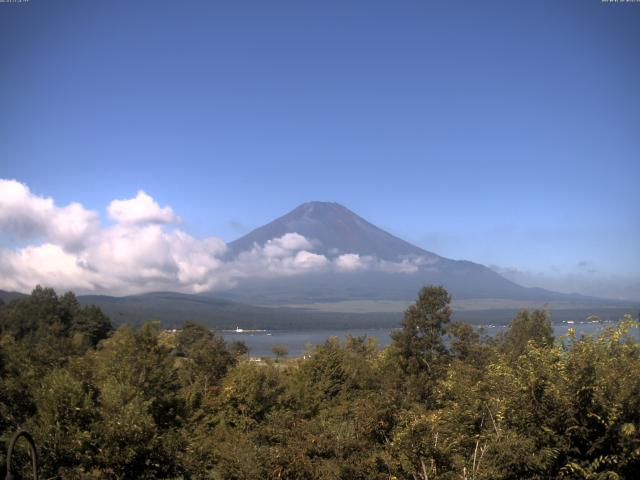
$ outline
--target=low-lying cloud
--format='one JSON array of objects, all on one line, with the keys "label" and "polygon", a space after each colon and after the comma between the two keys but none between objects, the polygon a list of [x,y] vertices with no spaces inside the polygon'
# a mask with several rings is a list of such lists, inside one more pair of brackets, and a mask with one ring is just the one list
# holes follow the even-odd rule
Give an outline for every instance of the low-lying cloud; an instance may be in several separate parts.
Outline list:
[{"label": "low-lying cloud", "polygon": [[419,257],[398,262],[383,261],[374,257],[348,253],[331,258],[314,252],[314,241],[296,233],[287,233],[229,259],[226,242],[216,236],[197,240],[179,227],[181,221],[170,206],[161,206],[149,195],[140,189],[134,198],[113,200],[107,207],[107,216],[112,223],[102,227],[99,214],[75,202],[63,207],[57,206],[53,199],[34,194],[26,185],[14,180],[0,180],[0,232],[5,240],[0,248],[0,289],[27,292],[38,284],[73,290],[121,295],[163,290],[198,292],[229,288],[245,278],[288,276],[319,272],[348,272],[375,270],[402,273],[414,273],[423,262]]}]

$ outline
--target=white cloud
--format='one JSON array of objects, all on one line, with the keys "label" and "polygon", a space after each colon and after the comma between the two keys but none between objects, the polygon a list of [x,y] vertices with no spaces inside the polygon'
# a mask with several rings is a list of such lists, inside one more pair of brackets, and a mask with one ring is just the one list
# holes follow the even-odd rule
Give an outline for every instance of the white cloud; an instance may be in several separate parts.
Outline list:
[{"label": "white cloud", "polygon": [[344,272],[368,269],[406,273],[416,272],[419,259],[408,259],[395,263],[350,253],[331,259],[313,252],[315,243],[294,231],[259,245],[232,258],[227,258],[227,244],[217,237],[195,239],[185,232],[169,225],[180,221],[169,206],[161,208],[153,198],[140,190],[133,199],[115,200],[109,204],[108,215],[117,223],[101,228],[98,214],[75,202],[63,207],[56,206],[53,200],[33,194],[26,185],[13,180],[0,180],[0,233],[8,235],[10,242],[0,242],[0,253],[0,289],[28,292],[37,284],[75,290],[80,293],[95,292],[120,295],[162,290],[200,292],[230,287],[246,278],[288,276],[319,272]]},{"label": "white cloud", "polygon": [[438,263],[439,259],[430,259],[420,256],[415,256],[404,258],[397,262],[382,260],[372,256],[361,256],[357,254],[350,253],[341,255],[334,260],[335,270],[339,272],[352,272],[366,270],[372,270],[390,273],[400,273],[409,274],[416,273],[419,269],[429,265],[428,269],[433,269],[432,265]]},{"label": "white cloud", "polygon": [[0,180],[0,232],[19,246],[12,248],[0,248],[0,289],[30,291],[37,283],[58,288],[121,294],[163,289],[191,291],[202,291],[230,284],[231,280],[224,272],[224,262],[220,258],[226,250],[226,244],[219,238],[195,239],[180,230],[168,231],[163,224],[177,222],[178,218],[169,207],[160,208],[152,198],[140,190],[134,199],[113,201],[109,206],[109,215],[119,223],[107,228],[101,228],[98,214],[75,202],[65,207],[57,207],[53,200],[33,194],[26,185],[13,180]]},{"label": "white cloud", "polygon": [[14,252],[3,252],[0,256],[0,267],[3,274],[0,280],[0,288],[7,290],[28,292],[37,284],[50,285],[63,289],[80,289],[93,290],[98,280],[96,272],[86,268],[78,257],[72,253],[66,252],[59,246],[48,243],[38,246],[29,246]]},{"label": "white cloud", "polygon": [[287,233],[281,237],[267,241],[262,250],[263,254],[269,257],[281,257],[289,255],[293,251],[312,248],[311,242],[301,235],[297,233]]},{"label": "white cloud", "polygon": [[241,253],[234,259],[229,262],[228,266],[234,278],[289,276],[304,273],[323,271],[330,267],[330,261],[323,255],[313,253],[307,250],[312,248],[312,242],[297,233],[288,233],[280,237],[267,241],[264,246],[254,245],[252,249]]},{"label": "white cloud", "polygon": [[142,190],[139,190],[135,198],[123,200],[113,200],[109,205],[107,210],[110,218],[118,223],[127,224],[140,224],[147,223],[166,224],[179,223],[179,219],[174,213],[171,207],[166,206],[161,208],[157,202]]},{"label": "white cloud", "polygon": [[362,270],[367,267],[367,262],[358,254],[349,253],[351,254],[344,254],[337,257],[334,261],[337,271],[344,271],[348,272]]},{"label": "white cloud", "polygon": [[329,265],[329,260],[323,255],[316,254],[303,250],[296,254],[293,260],[293,264],[296,269],[300,269],[306,271],[312,271],[319,270],[323,269]]},{"label": "white cloud", "polygon": [[65,207],[59,207],[55,206],[53,199],[41,197],[32,193],[27,186],[17,181],[0,179],[0,231],[20,240],[39,239],[45,238],[67,250],[79,250],[96,233],[99,227],[99,219],[97,213],[84,209],[79,203],[72,203]]},{"label": "white cloud", "polygon": [[219,238],[195,239],[179,229],[170,233],[160,225],[116,225],[103,231],[99,240],[87,249],[86,254],[90,264],[95,266],[101,273],[103,283],[108,281],[108,291],[118,291],[125,288],[130,292],[137,292],[163,289],[199,292],[228,284],[229,280],[225,274],[223,262],[219,257],[226,251],[226,244]]},{"label": "white cloud", "polygon": [[410,274],[415,273],[419,270],[420,266],[420,257],[417,257],[409,259],[403,259],[402,261],[398,262],[380,261],[377,267],[378,270],[389,273],[397,273]]}]

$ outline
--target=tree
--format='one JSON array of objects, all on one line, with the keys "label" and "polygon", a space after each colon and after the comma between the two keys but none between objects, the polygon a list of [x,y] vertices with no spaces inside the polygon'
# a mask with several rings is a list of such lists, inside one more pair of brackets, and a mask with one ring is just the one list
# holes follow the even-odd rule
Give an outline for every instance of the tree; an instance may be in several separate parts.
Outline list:
[{"label": "tree", "polygon": [[273,354],[276,356],[277,360],[280,360],[288,355],[289,351],[289,348],[285,345],[278,344],[273,346],[272,349]]},{"label": "tree", "polygon": [[95,452],[91,437],[92,424],[96,419],[96,407],[91,390],[86,384],[68,369],[54,369],[41,380],[41,385],[34,385],[34,397],[39,409],[37,415],[27,428],[32,432],[38,443],[44,470],[48,472],[56,472],[62,477],[74,477],[72,470],[85,472],[91,466]]},{"label": "tree", "polygon": [[498,339],[500,350],[514,359],[521,355],[524,351],[529,341],[533,341],[538,347],[552,346],[554,341],[553,329],[546,311],[538,309],[531,312],[525,309],[520,311],[514,319],[509,327]]},{"label": "tree", "polygon": [[249,348],[244,341],[233,340],[228,346],[229,351],[234,357],[238,358],[248,354],[249,352]]},{"label": "tree", "polygon": [[170,355],[170,348],[159,342],[159,324],[147,323],[140,327],[121,326],[110,338],[100,343],[96,352],[90,358],[94,363],[91,371],[92,381],[99,393],[97,399],[97,414],[99,418],[92,426],[93,441],[100,447],[94,458],[94,464],[104,471],[107,478],[163,478],[176,476],[177,464],[176,457],[184,447],[176,438],[174,432],[180,425],[183,412],[183,403],[178,395],[179,385],[174,363],[176,358]]},{"label": "tree", "polygon": [[349,377],[344,365],[345,352],[341,347],[337,337],[330,337],[325,343],[317,346],[310,352],[310,357],[304,362],[296,373],[297,386],[300,390],[300,395],[296,397],[301,410],[314,415],[324,404],[332,402],[342,391],[347,389],[347,384]]},{"label": "tree", "polygon": [[38,342],[42,340],[46,342],[56,341],[65,338],[73,338],[77,346],[94,346],[112,332],[111,320],[95,305],[81,307],[76,297],[72,292],[68,292],[59,297],[53,289],[37,286],[28,297],[12,301],[3,311],[0,317],[0,330],[13,336],[18,340],[27,339],[34,342]]},{"label": "tree", "polygon": [[18,340],[28,338],[35,341],[52,333],[57,336],[66,336],[72,320],[73,312],[73,305],[68,299],[62,304],[53,289],[36,286],[30,296],[12,301],[5,310],[2,320],[2,331],[13,336]]},{"label": "tree", "polygon": [[77,310],[72,321],[71,332],[82,337],[90,345],[94,347],[102,340],[108,337],[112,333],[113,329],[110,319],[102,312],[100,308],[94,305],[89,305]]},{"label": "tree", "polygon": [[224,376],[229,368],[237,362],[237,356],[227,350],[227,346],[223,338],[204,326],[191,322],[185,322],[176,340],[176,350],[186,357],[179,363],[180,367],[178,371],[181,379],[183,399],[193,408],[200,406],[213,392],[214,388]]},{"label": "tree", "polygon": [[452,313],[450,307],[451,297],[442,286],[428,286],[421,289],[415,304],[410,306],[405,312],[401,330],[392,333],[392,350],[399,369],[406,380],[405,386],[415,401],[428,398],[434,381],[442,377],[445,372],[448,353],[443,338]]}]

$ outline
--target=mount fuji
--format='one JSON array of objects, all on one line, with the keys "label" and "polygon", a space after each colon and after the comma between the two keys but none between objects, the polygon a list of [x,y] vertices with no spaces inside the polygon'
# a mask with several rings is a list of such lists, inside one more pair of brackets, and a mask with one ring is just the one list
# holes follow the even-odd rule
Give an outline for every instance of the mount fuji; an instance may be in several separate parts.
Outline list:
[{"label": "mount fuji", "polygon": [[314,302],[328,302],[361,299],[411,300],[425,284],[438,284],[446,287],[455,299],[502,299],[531,301],[586,300],[584,296],[563,294],[542,289],[523,287],[503,277],[486,266],[469,261],[448,259],[407,242],[379,228],[340,204],[327,202],[309,202],[301,205],[285,215],[228,244],[230,256],[236,256],[288,234],[298,234],[310,241],[312,252],[334,261],[342,255],[356,255],[379,267],[345,272],[330,272],[310,273],[302,275],[244,279],[233,289],[216,295],[254,303],[281,305]]}]

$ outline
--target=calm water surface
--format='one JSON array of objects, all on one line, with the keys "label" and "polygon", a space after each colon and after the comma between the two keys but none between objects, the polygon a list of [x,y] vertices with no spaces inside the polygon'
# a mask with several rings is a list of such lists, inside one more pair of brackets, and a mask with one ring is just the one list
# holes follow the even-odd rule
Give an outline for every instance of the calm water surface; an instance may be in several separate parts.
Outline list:
[{"label": "calm water surface", "polygon": [[[273,356],[272,349],[275,345],[286,345],[289,349],[289,356],[301,356],[310,346],[320,344],[326,341],[328,337],[337,336],[342,342],[348,335],[357,336],[364,336],[376,338],[379,347],[384,347],[390,343],[390,334],[394,329],[367,329],[335,330],[319,329],[317,330],[298,330],[248,331],[240,333],[233,331],[224,331],[220,332],[226,341],[243,341],[249,348],[249,355],[253,357],[268,357]],[[613,326],[615,323],[582,323],[568,324],[564,323],[554,325],[554,332],[556,337],[566,334],[569,327],[575,328],[578,334],[597,334],[604,326]],[[494,335],[503,330],[505,326],[491,326],[483,326],[487,334]]]}]

